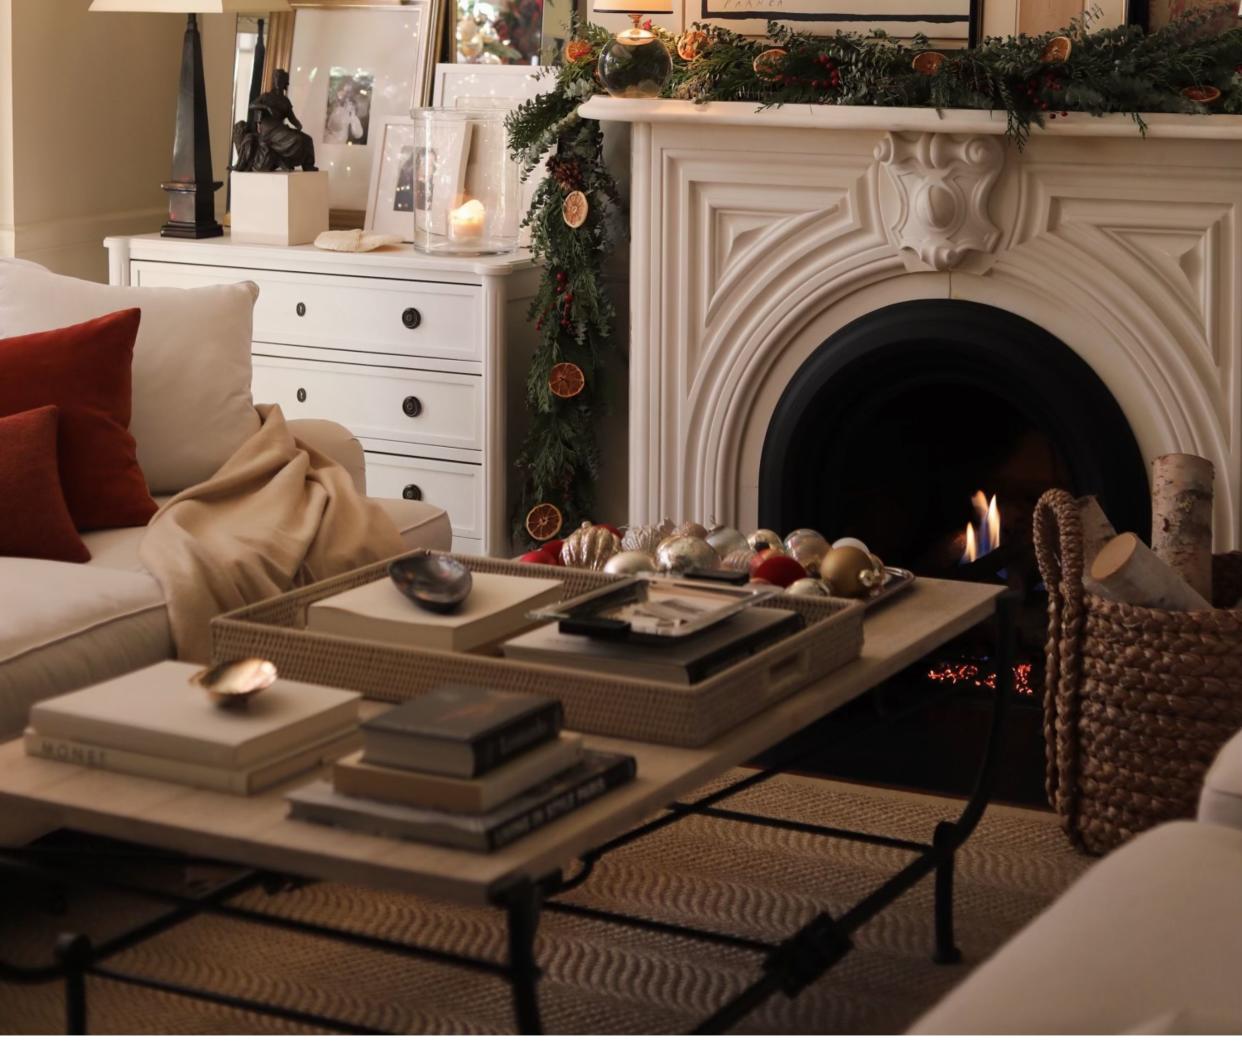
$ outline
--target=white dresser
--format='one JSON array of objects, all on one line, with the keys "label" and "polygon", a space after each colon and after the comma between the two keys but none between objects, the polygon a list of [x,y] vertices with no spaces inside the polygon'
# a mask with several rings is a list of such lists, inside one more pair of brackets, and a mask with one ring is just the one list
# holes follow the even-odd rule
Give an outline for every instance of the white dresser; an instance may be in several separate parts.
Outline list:
[{"label": "white dresser", "polygon": [[534,340],[525,315],[538,280],[538,268],[525,252],[497,258],[429,258],[408,247],[365,254],[330,253],[310,247],[278,247],[231,243],[229,238],[186,242],[152,235],[107,238],[112,284],[185,287],[249,280],[261,286],[254,313],[253,392],[256,402],[277,402],[289,418],[317,417],[341,422],[359,438],[366,452],[368,491],[373,496],[424,499],[449,510],[457,552],[507,555],[510,548],[510,464],[524,426],[523,387]]}]

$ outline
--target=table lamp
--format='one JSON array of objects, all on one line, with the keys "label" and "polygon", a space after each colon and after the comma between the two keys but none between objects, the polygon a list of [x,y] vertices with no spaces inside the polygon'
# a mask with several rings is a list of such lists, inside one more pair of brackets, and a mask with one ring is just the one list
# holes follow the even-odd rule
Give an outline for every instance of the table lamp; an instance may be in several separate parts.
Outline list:
[{"label": "table lamp", "polygon": [[642,15],[673,14],[670,0],[595,0],[593,14],[612,13],[629,14],[633,23],[632,27],[616,34],[601,52],[598,65],[599,77],[610,94],[617,97],[634,98],[654,98],[660,95],[671,74],[672,66],[671,58],[665,46],[654,33],[640,27]]},{"label": "table lamp", "polygon": [[291,10],[286,0],[92,0],[90,11],[97,12],[175,13],[188,15],[183,45],[171,179],[161,185],[169,197],[169,221],[161,228],[161,236],[196,239],[218,236],[224,232],[215,218],[214,193],[223,183],[215,181],[211,155],[201,43],[197,18],[198,13],[262,13]]}]

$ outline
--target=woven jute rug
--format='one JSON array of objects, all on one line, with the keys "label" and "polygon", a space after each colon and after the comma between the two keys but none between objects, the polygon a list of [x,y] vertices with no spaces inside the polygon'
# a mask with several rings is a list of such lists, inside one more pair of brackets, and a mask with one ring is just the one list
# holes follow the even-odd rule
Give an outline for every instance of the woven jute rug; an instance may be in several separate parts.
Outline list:
[{"label": "woven jute rug", "polygon": [[[777,997],[747,1018],[740,1029],[753,1033],[888,1033],[901,1031],[1067,887],[1091,861],[1072,851],[1051,814],[992,807],[959,857],[956,894],[958,940],[966,958],[960,967],[932,964],[932,889],[926,880],[856,935],[856,950],[797,998]],[[568,898],[585,904],[764,939],[784,938],[820,910],[842,911],[909,860],[904,852],[713,819],[691,817],[606,857],[588,883]],[[112,960],[114,967],[307,1010],[396,1032],[509,1033],[513,1028],[509,990],[502,980],[204,915]],[[755,977],[758,956],[742,950],[555,913],[543,915],[537,953],[545,972],[540,990],[548,1033],[683,1033]],[[433,903],[398,893],[316,883],[286,894],[247,893],[239,902],[296,917],[503,959],[504,924],[500,914]],[[957,802],[786,775],[727,801],[731,808],[917,839],[928,839],[935,823],[961,810]],[[265,1017],[102,981],[89,982],[90,1031],[136,1033],[268,1033],[306,1030]],[[6,957],[44,961],[56,934],[71,925],[99,939],[150,912],[151,906],[97,891],[71,894],[68,911],[58,917],[11,898],[2,910],[0,943]],[[63,1029],[61,986],[0,986],[0,1027],[11,1033],[60,1033]]]}]

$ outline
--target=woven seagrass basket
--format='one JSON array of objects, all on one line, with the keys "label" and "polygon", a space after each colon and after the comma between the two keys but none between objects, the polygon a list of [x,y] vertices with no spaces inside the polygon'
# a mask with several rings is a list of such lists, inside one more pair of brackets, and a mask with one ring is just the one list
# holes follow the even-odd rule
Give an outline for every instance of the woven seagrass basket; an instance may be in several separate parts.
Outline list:
[{"label": "woven seagrass basket", "polygon": [[1172,612],[1118,603],[1086,592],[1083,586],[1083,542],[1078,507],[1066,491],[1045,492],[1035,511],[1034,535],[1037,558],[1049,598],[1045,712],[1048,797],[1073,843],[1081,849],[1101,855],[1162,821],[1193,816],[1204,774],[1221,746],[1242,726],[1242,610],[1234,607],[1242,593],[1242,552],[1216,555],[1213,568],[1215,610]]}]

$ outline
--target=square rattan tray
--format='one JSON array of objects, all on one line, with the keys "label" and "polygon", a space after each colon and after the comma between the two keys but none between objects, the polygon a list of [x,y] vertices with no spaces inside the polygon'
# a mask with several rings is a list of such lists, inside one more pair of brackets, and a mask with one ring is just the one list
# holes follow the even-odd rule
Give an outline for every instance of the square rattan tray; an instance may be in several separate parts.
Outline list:
[{"label": "square rattan tray", "polygon": [[[517,662],[483,653],[440,651],[313,632],[304,629],[308,604],[386,576],[386,560],[216,617],[211,624],[212,662],[254,656],[273,660],[283,677],[361,691],[368,697],[395,702],[414,697],[444,683],[461,683],[557,696],[564,705],[567,726],[578,731],[684,747],[698,747],[859,656],[863,642],[863,607],[854,601],[777,596],[764,605],[796,610],[807,620],[806,628],[694,685],[665,684],[588,671]],[[565,583],[565,599],[616,581],[612,576],[558,567],[520,564],[497,559],[452,555],[473,571],[557,579]]]}]

